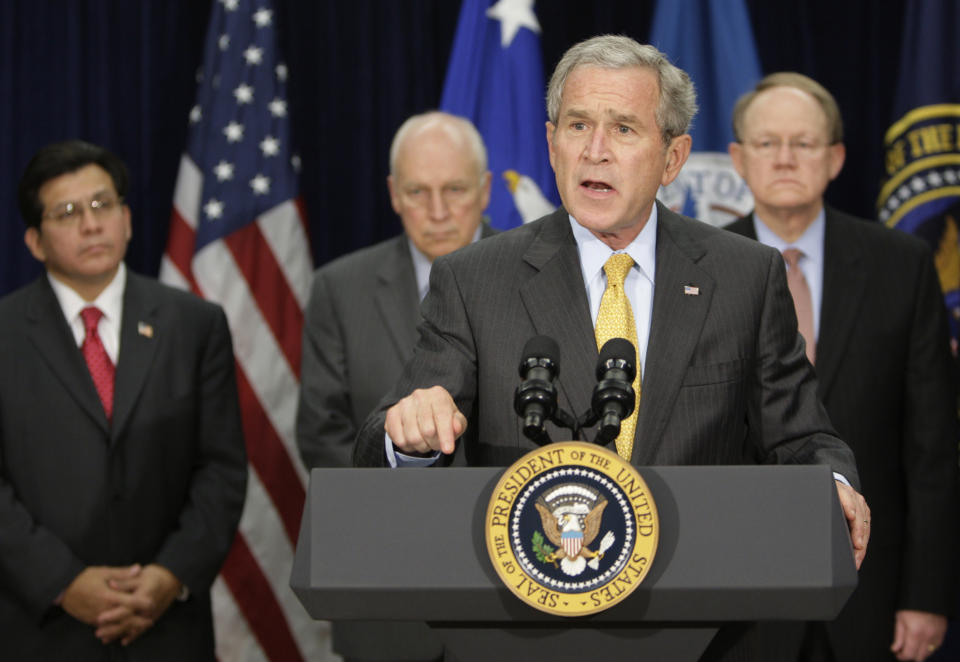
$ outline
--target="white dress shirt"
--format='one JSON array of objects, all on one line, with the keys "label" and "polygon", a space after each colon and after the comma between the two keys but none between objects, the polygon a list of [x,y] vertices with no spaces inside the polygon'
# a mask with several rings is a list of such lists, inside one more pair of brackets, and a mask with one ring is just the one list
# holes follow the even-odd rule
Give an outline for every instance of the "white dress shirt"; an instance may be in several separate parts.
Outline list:
[{"label": "white dress shirt", "polygon": [[74,290],[48,272],[47,276],[56,297],[75,339],[78,347],[82,346],[86,333],[85,326],[80,311],[89,306],[96,306],[103,314],[99,321],[97,330],[104,347],[112,363],[116,366],[120,348],[120,331],[127,272],[122,261],[113,279],[93,302],[86,301]]}]

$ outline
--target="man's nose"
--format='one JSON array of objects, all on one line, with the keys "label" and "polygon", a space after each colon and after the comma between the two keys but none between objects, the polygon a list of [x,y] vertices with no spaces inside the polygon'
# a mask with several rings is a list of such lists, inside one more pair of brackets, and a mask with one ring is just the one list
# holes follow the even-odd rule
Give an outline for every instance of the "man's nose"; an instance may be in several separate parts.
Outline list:
[{"label": "man's nose", "polygon": [[784,165],[794,165],[796,162],[796,155],[794,147],[789,141],[783,141],[778,145],[774,155],[775,164]]},{"label": "man's nose", "polygon": [[596,128],[594,128],[589,138],[585,153],[586,158],[593,162],[602,162],[607,158],[608,154],[607,152],[606,137],[603,131]]},{"label": "man's nose", "polygon": [[432,220],[443,220],[447,217],[449,209],[444,197],[442,190],[435,190],[430,193],[429,208],[429,213]]},{"label": "man's nose", "polygon": [[100,218],[89,205],[79,205],[78,210],[79,215],[78,226],[82,232],[89,232],[98,230],[103,226]]}]

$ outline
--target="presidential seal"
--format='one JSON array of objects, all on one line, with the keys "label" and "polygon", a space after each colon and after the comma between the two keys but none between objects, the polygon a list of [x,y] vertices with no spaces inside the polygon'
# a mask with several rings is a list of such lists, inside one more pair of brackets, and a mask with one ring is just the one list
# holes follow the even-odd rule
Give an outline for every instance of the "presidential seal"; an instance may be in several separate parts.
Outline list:
[{"label": "presidential seal", "polygon": [[530,452],[508,468],[498,482],[489,501],[485,522],[487,548],[492,563],[503,583],[524,602],[541,611],[562,616],[582,616],[605,610],[627,597],[643,580],[652,564],[659,537],[659,519],[650,491],[636,469],[613,452],[586,442],[561,442],[547,445]]}]

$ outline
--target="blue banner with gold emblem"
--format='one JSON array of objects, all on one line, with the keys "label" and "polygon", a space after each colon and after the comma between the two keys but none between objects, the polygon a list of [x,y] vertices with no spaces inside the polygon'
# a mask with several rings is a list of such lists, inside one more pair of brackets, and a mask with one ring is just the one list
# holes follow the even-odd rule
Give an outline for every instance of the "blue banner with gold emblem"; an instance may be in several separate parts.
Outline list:
[{"label": "blue banner with gold emblem", "polygon": [[886,177],[877,200],[879,219],[891,226],[921,236],[929,242],[935,253],[935,262],[949,312],[953,348],[956,355],[960,314],[960,166],[960,6],[954,0],[907,2],[899,79],[896,91],[893,119],[884,139]]},{"label": "blue banner with gold emblem", "polygon": [[532,0],[464,0],[448,65],[440,109],[466,117],[473,121],[482,135],[488,151],[489,168],[493,174],[491,198],[488,213],[495,228],[506,229],[533,220],[555,209],[559,202],[553,174],[549,164],[545,132],[545,90],[539,39],[540,27],[535,14]]},{"label": "blue banner with gold emblem", "polygon": [[698,112],[690,132],[693,138],[692,153],[676,181],[659,194],[661,201],[678,211],[716,225],[725,224],[750,211],[753,205],[752,195],[733,167],[727,152],[728,143],[733,140],[731,116],[737,98],[752,88],[761,77],[761,70],[747,8],[741,0],[662,0],[656,4],[650,43],[665,53],[673,63],[689,74],[697,92]]}]

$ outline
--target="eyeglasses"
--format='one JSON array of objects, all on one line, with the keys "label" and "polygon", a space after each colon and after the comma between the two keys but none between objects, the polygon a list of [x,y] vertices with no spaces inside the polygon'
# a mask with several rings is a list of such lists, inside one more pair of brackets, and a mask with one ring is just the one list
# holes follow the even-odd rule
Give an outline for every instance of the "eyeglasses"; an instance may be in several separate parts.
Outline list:
[{"label": "eyeglasses", "polygon": [[[798,159],[813,158],[827,145],[820,141],[804,138],[790,139],[786,144],[791,154]],[[766,159],[774,159],[779,155],[784,144],[783,140],[779,138],[764,138],[747,141],[746,145],[759,156]]]},{"label": "eyeglasses", "polygon": [[94,197],[87,202],[73,201],[61,203],[42,215],[42,220],[50,220],[63,225],[73,225],[82,218],[85,208],[89,208],[95,218],[101,219],[108,217],[113,211],[123,204],[123,198],[110,195],[99,195]]}]

